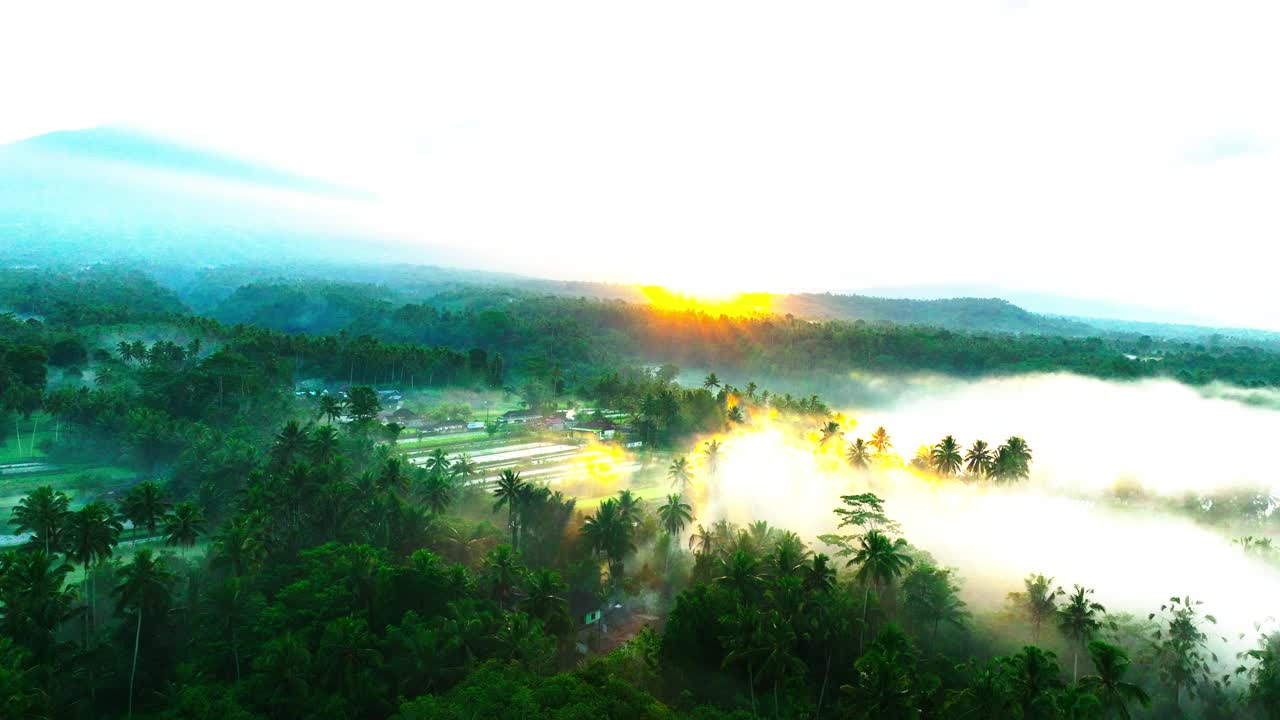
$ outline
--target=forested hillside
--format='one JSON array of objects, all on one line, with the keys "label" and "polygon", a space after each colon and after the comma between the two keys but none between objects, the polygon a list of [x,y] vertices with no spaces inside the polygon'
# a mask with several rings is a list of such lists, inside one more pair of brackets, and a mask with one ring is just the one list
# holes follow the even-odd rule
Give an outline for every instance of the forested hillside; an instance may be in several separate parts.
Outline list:
[{"label": "forested hillside", "polygon": [[[693,388],[676,384],[677,367],[639,368],[630,360],[657,352],[742,368],[792,355],[758,355],[777,343],[833,366],[861,343],[874,343],[876,366],[913,368],[976,347],[986,357],[1028,360],[1026,341],[882,326],[709,318],[606,302],[458,290],[432,304],[389,306],[355,286],[254,286],[235,293],[221,311],[290,332],[191,316],[172,295],[130,272],[97,270],[73,275],[7,274],[3,300],[31,317],[0,316],[0,405],[17,432],[2,445],[11,548],[0,554],[0,705],[14,718],[545,718],[942,718],[1273,717],[1280,695],[1277,637],[1265,635],[1227,669],[1211,652],[1212,609],[1177,596],[1146,620],[1102,607],[1089,588],[1032,572],[998,613],[969,607],[961,597],[965,581],[901,535],[892,506],[871,492],[848,494],[819,509],[838,532],[815,539],[763,522],[713,520],[723,469],[735,451],[719,439],[771,426],[853,487],[905,472],[934,484],[1000,488],[1027,482],[1034,453],[1024,437],[962,447],[950,435],[904,459],[884,427],[856,438],[819,398],[774,394],[752,382],[729,384],[713,373]],[[504,418],[588,406],[585,443],[559,431],[490,420],[479,433],[414,437],[382,403],[396,395],[431,407],[435,417],[474,416],[480,407],[441,407],[440,392],[517,404]],[[1197,522],[1258,533],[1240,540],[1240,550],[1269,559],[1274,500],[1244,492],[1190,498],[1165,508]],[[1104,343],[1057,340],[1057,356],[1084,360],[1108,351]],[[124,475],[70,475],[49,469],[107,462]],[[327,389],[298,391],[300,377]],[[328,322],[336,335],[304,332]]]}]

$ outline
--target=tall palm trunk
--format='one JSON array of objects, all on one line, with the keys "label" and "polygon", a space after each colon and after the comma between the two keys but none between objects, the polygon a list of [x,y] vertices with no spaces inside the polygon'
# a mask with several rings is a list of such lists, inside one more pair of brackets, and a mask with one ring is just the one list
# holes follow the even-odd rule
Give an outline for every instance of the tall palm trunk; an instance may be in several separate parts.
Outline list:
[{"label": "tall palm trunk", "polygon": [[233,657],[236,675],[236,685],[239,685],[241,678],[240,659],[238,649],[238,642],[236,630],[232,627],[231,632],[231,637],[233,652]]},{"label": "tall palm trunk", "polygon": [[864,604],[862,618],[862,622],[860,630],[859,649],[859,655],[863,654],[864,648],[866,631],[868,620],[869,598],[871,587],[871,582],[868,582],[864,591]]},{"label": "tall palm trunk", "polygon": [[133,717],[132,712],[137,664],[140,642],[140,633],[142,621],[143,611],[141,603],[138,608],[138,614],[137,627],[135,635],[135,646],[133,656],[129,690],[128,709],[127,717],[131,719]]},{"label": "tall palm trunk", "polygon": [[823,680],[815,713],[815,718],[820,719],[823,704],[828,683],[832,656],[832,651],[828,647],[826,655]]}]

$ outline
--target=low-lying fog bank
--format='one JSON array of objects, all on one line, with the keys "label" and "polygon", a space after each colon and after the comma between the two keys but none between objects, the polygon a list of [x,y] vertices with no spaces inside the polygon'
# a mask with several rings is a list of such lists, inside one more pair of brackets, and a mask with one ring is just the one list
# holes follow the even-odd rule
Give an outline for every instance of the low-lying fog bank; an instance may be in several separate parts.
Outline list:
[{"label": "low-lying fog bank", "polygon": [[[1025,437],[1035,454],[1030,480],[1008,487],[936,479],[900,467],[854,472],[831,451],[815,452],[815,434],[771,422],[724,436],[718,487],[707,500],[698,522],[763,520],[813,537],[834,530],[839,495],[871,490],[885,499],[888,516],[901,523],[903,536],[945,565],[959,569],[966,599],[980,611],[997,608],[1030,572],[1043,573],[1068,588],[1075,582],[1097,589],[1097,598],[1111,609],[1144,617],[1176,594],[1204,601],[1203,609],[1219,618],[1215,635],[1227,636],[1234,651],[1253,646],[1258,623],[1274,628],[1280,609],[1280,570],[1229,541],[1238,531],[1201,526],[1172,506],[1188,493],[1207,494],[1242,486],[1277,490],[1279,477],[1261,457],[1280,432],[1280,412],[1220,397],[1168,381],[1117,383],[1066,375],[1041,375],[967,382],[929,378],[902,381],[876,380],[893,404],[846,411],[846,439],[867,438],[879,425],[887,428],[898,454],[909,460],[917,448],[951,434],[964,446],[981,437],[994,447],[1013,434]],[[1148,501],[1122,504],[1113,495],[1118,480],[1127,488],[1143,487]]]}]

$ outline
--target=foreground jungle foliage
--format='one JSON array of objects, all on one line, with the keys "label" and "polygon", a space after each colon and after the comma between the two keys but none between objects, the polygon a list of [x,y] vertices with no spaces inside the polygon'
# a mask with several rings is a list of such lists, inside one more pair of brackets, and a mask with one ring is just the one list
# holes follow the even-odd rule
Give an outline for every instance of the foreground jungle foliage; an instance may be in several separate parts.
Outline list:
[{"label": "foreground jungle foliage", "polygon": [[[892,443],[883,427],[866,439],[843,439],[822,400],[727,386],[712,373],[697,387],[681,387],[675,366],[643,367],[641,361],[677,362],[742,372],[866,367],[974,372],[1066,369],[1106,376],[1174,375],[1188,382],[1280,383],[1280,357],[1250,348],[1203,348],[1132,338],[1073,340],[1043,336],[981,336],[910,327],[671,314],[620,304],[468,291],[418,304],[384,307],[358,287],[256,286],[235,291],[208,318],[187,312],[178,296],[138,274],[101,269],[68,276],[9,270],[0,284],[0,302],[18,314],[0,317],[0,402],[15,433],[2,449],[35,445],[41,417],[44,457],[59,461],[106,457],[148,479],[113,494],[75,496],[49,484],[28,489],[11,509],[14,545],[0,556],[0,716],[18,718],[749,718],[753,717],[956,718],[1280,717],[1280,637],[1266,636],[1239,658],[1212,655],[1213,616],[1193,598],[1174,597],[1147,618],[1109,612],[1071,579],[1030,574],[997,616],[973,612],[960,597],[963,580],[899,534],[891,509],[872,493],[845,496],[833,511],[841,532],[821,538],[823,553],[786,528],[704,521],[695,515],[684,455],[696,437],[749,421],[755,407],[807,422],[856,470],[879,462]],[[673,455],[668,496],[645,501],[626,489],[590,508],[511,470],[487,484],[467,458],[435,454],[419,467],[394,450],[399,429],[379,420],[380,385],[506,389],[531,409],[550,410],[575,398],[626,415],[626,434]],[[910,462],[951,482],[1019,482],[1033,456],[1023,438],[963,448],[949,435]],[[637,608],[628,637],[592,638],[587,616],[611,608]],[[299,377],[348,386],[347,398],[296,396]],[[714,476],[716,445],[705,443],[701,472]],[[1274,522],[1254,505],[1236,509],[1252,523]],[[1132,342],[1152,359],[1124,357]]]}]

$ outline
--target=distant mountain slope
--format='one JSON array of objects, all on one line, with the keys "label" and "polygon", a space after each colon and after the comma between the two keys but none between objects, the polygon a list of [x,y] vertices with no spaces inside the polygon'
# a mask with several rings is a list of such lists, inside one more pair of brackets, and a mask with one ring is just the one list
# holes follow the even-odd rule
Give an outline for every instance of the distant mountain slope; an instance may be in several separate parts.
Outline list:
[{"label": "distant mountain slope", "polygon": [[999,298],[957,298],[925,300],[832,294],[794,294],[780,297],[776,307],[778,312],[814,319],[834,319],[926,325],[969,331],[1031,333],[1065,335],[1085,335],[1095,330],[1083,322],[1035,314]]},{"label": "distant mountain slope", "polygon": [[357,242],[338,220],[339,213],[364,202],[359,195],[342,188],[167,140],[113,127],[55,133],[0,147],[0,263],[47,265],[57,261],[82,263],[145,260],[179,265],[332,257],[362,253],[368,259],[387,259],[377,243]]}]

